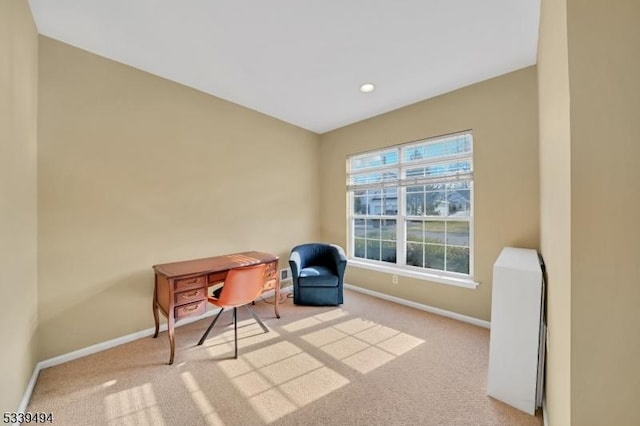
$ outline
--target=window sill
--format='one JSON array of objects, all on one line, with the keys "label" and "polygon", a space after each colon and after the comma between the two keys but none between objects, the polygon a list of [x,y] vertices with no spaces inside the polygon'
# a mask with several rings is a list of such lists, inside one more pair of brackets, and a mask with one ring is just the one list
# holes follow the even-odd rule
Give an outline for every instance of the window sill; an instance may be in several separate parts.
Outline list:
[{"label": "window sill", "polygon": [[427,281],[467,288],[471,289],[475,289],[481,284],[472,279],[458,278],[430,273],[417,272],[399,268],[372,264],[353,259],[349,259],[347,264],[358,268],[376,271]]}]

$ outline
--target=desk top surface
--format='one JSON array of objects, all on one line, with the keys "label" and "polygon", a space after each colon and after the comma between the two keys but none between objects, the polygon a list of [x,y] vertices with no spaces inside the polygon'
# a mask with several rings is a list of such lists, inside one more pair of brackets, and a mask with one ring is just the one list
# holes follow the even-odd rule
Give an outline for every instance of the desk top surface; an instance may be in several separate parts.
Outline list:
[{"label": "desk top surface", "polygon": [[246,252],[225,255],[199,259],[190,260],[154,265],[153,268],[156,274],[160,274],[170,278],[187,275],[225,271],[233,268],[253,265],[262,263],[266,263],[279,260],[278,256],[265,252],[250,251]]}]

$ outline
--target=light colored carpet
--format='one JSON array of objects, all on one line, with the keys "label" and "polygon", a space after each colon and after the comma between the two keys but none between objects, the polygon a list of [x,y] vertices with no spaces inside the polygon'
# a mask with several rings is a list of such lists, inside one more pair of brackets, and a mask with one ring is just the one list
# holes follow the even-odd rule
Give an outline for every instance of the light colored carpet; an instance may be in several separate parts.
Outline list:
[{"label": "light colored carpet", "polygon": [[168,366],[169,347],[166,331],[156,339],[149,337],[41,371],[27,411],[53,413],[56,425],[376,425],[542,425],[542,413],[532,416],[486,396],[489,337],[488,330],[351,291],[345,289],[345,303],[339,307],[296,307],[288,297],[280,304],[281,319],[275,319],[270,298],[257,302],[254,309],[271,331],[265,334],[244,309],[239,309],[239,359],[233,360],[233,330],[230,312],[224,312],[207,341],[200,347],[196,343],[212,319],[207,318],[176,329],[176,362]]}]

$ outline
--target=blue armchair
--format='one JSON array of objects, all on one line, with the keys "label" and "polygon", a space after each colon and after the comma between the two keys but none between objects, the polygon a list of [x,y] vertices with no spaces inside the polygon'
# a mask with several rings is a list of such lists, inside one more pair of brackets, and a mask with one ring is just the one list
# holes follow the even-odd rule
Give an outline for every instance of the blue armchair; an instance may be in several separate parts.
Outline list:
[{"label": "blue armchair", "polygon": [[320,243],[309,243],[296,246],[292,249],[289,260],[293,281],[294,304],[301,305],[338,305],[343,303],[343,281],[347,260],[343,249],[337,245]]}]

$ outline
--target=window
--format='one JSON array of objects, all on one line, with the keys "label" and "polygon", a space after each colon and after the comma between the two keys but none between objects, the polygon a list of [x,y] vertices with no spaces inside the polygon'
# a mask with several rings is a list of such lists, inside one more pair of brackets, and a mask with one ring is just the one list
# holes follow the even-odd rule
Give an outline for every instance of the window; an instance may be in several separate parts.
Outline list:
[{"label": "window", "polygon": [[472,277],[473,241],[473,185],[472,136],[470,131],[436,138],[426,139],[384,149],[350,156],[347,160],[347,190],[349,202],[348,216],[348,249],[350,258],[368,264],[386,266],[407,271],[458,278],[468,278]]}]

